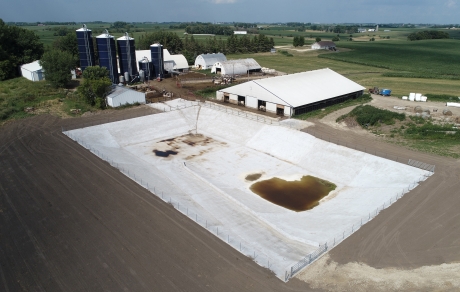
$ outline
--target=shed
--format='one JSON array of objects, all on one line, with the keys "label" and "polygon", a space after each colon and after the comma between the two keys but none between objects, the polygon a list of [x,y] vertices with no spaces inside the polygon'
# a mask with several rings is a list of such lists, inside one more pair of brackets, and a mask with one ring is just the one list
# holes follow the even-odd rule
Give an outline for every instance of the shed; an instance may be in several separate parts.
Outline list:
[{"label": "shed", "polygon": [[[188,71],[189,66],[187,61],[184,55],[180,54],[172,55],[170,53],[167,49],[163,49],[164,63],[164,70],[168,71],[169,72],[173,70],[178,70],[176,71],[184,72]],[[151,51],[149,50],[137,50],[136,53],[136,58],[137,62],[142,61],[145,56],[148,60],[151,61]]]},{"label": "shed", "polygon": [[247,74],[251,72],[260,72],[262,68],[253,58],[249,58],[245,59],[230,60],[222,62],[217,62],[212,66],[211,73],[214,73],[224,75],[242,75]]},{"label": "shed", "polygon": [[145,93],[138,92],[123,86],[114,85],[107,97],[107,104],[112,107],[117,107],[128,104],[134,104],[136,103],[145,104]]},{"label": "shed", "polygon": [[188,71],[189,66],[187,60],[184,55],[181,54],[171,55],[167,49],[163,49],[164,55],[164,70],[169,71],[167,72],[175,71],[184,72]]},{"label": "shed", "polygon": [[31,63],[25,64],[20,67],[22,76],[32,81],[37,81],[44,80],[45,78],[44,71],[40,64],[40,60],[38,60]]},{"label": "shed", "polygon": [[366,88],[335,72],[328,68],[323,69],[263,79],[254,80],[220,90],[216,92],[216,99],[260,110],[274,113],[284,116],[289,116],[301,114],[361,96]]},{"label": "shed", "polygon": [[321,49],[332,50],[336,50],[336,44],[334,42],[330,41],[318,41],[320,42],[316,42],[310,47],[313,49]]},{"label": "shed", "polygon": [[225,55],[221,53],[214,53],[210,54],[202,54],[196,57],[195,64],[194,63],[195,68],[202,70],[208,69],[212,68],[215,63],[227,61],[227,59]]}]

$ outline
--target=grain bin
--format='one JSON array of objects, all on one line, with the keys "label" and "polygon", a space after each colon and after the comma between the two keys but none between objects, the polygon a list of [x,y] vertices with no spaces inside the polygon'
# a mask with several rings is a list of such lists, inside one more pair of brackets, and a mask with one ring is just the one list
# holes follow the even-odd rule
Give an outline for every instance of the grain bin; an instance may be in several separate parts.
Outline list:
[{"label": "grain bin", "polygon": [[109,77],[112,82],[116,84],[118,81],[118,70],[116,56],[117,57],[114,37],[110,35],[107,29],[104,33],[96,37],[97,49],[98,47],[99,63],[100,67],[105,67],[109,72]]},{"label": "grain bin", "polygon": [[128,71],[129,79],[125,82],[129,82],[132,79],[138,74],[137,70],[135,52],[135,42],[134,38],[129,37],[129,33],[125,33],[125,36],[118,38],[117,41],[118,52],[119,60],[120,74],[124,74]]},{"label": "grain bin", "polygon": [[163,47],[162,45],[157,43],[150,46],[151,54],[151,58],[154,70],[154,78],[158,78],[163,79],[164,77],[164,64]]},{"label": "grain bin", "polygon": [[95,58],[92,34],[91,30],[87,29],[86,25],[82,25],[84,26],[76,31],[78,49],[80,61],[80,66],[83,72],[87,67],[96,65]]}]

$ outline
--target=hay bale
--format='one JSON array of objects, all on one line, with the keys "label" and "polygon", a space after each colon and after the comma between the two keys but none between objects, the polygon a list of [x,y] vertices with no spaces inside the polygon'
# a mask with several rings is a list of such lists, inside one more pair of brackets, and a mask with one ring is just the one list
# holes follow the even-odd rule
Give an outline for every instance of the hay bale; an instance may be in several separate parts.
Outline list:
[{"label": "hay bale", "polygon": [[424,108],[423,113],[427,113],[430,114],[430,110],[429,109],[425,109]]},{"label": "hay bale", "polygon": [[452,112],[450,110],[446,109],[443,110],[443,115],[450,116],[452,116]]},{"label": "hay bale", "polygon": [[415,106],[414,108],[414,112],[418,113],[422,113],[423,111],[421,106]]}]

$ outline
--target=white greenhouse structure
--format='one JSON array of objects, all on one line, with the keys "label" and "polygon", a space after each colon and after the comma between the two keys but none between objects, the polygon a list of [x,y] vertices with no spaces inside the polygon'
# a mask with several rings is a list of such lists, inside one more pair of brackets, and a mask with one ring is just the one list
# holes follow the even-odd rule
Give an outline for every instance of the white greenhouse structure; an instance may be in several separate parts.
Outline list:
[{"label": "white greenhouse structure", "polygon": [[22,76],[32,81],[37,81],[44,80],[45,78],[44,71],[41,65],[39,60],[38,60],[28,64],[25,64],[20,67]]},{"label": "white greenhouse structure", "polygon": [[212,66],[211,73],[220,74],[225,76],[244,75],[253,72],[260,72],[263,68],[252,58],[248,58],[246,59],[242,59],[232,60],[221,62],[216,63]]},{"label": "white greenhouse structure", "polygon": [[211,54],[202,54],[198,56],[197,57],[194,65],[196,69],[204,70],[212,68],[215,63],[227,61],[227,59],[225,55],[221,53],[213,53]]},{"label": "white greenhouse structure", "polygon": [[116,85],[118,86],[113,86],[112,90],[107,97],[107,104],[112,107],[117,107],[129,104],[133,104],[137,103],[141,104],[145,104],[145,93],[135,91],[126,87]]}]

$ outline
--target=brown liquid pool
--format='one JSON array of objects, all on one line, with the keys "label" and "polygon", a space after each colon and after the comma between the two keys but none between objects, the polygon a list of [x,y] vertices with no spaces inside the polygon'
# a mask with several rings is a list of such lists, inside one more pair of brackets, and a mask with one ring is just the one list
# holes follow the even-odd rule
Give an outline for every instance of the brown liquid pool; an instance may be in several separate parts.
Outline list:
[{"label": "brown liquid pool", "polygon": [[250,174],[245,177],[245,180],[250,181],[255,181],[259,179],[262,175],[261,173],[253,173],[255,174]]},{"label": "brown liquid pool", "polygon": [[300,181],[286,181],[277,177],[267,180],[265,180],[254,183],[250,188],[253,192],[268,201],[293,211],[299,212],[309,210],[319,205],[319,201],[336,188],[336,185],[330,182],[311,176],[303,176]]}]

